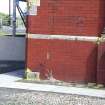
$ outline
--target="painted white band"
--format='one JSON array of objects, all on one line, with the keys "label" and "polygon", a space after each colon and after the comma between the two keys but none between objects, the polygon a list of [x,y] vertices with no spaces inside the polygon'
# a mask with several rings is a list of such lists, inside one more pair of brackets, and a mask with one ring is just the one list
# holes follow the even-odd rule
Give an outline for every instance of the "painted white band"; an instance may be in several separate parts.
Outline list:
[{"label": "painted white band", "polygon": [[[67,40],[80,41],[88,41],[95,42],[99,40],[101,38],[97,37],[92,37],[94,36],[90,37],[92,36],[76,36],[62,35],[52,35],[38,34],[28,34],[27,38],[28,36],[28,38],[37,39],[50,39],[54,40],[52,39],[63,40]],[[104,40],[105,40],[105,39],[104,38]]]}]

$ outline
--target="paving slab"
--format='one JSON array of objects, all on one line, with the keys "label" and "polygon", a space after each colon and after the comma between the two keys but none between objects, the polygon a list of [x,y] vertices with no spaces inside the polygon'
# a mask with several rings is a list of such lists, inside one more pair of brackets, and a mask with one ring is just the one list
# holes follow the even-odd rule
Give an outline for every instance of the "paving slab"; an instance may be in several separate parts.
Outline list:
[{"label": "paving slab", "polygon": [[25,73],[21,70],[19,71],[12,72],[1,74],[0,75],[0,87],[10,88],[15,89],[21,89],[30,90],[37,91],[52,92],[56,93],[71,94],[82,95],[87,96],[91,96],[96,97],[105,98],[105,90],[92,89],[88,88],[80,88],[74,87],[58,86],[54,85],[42,84],[28,83],[16,82],[21,79],[22,79],[23,73]]}]

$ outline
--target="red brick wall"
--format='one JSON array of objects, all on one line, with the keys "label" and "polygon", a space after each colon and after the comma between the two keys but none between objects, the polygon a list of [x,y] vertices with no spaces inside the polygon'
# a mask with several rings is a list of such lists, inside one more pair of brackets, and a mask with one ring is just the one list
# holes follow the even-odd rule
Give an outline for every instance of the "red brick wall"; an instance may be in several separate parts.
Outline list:
[{"label": "red brick wall", "polygon": [[46,78],[46,74],[48,73],[48,70],[52,71],[54,78],[58,79],[59,80],[69,81],[80,82],[96,82],[96,78],[97,62],[97,45],[93,43],[89,42],[77,42],[73,41],[55,40],[44,40],[28,39],[28,45],[27,62],[27,67],[31,69],[33,71],[37,71],[41,73],[41,78]]},{"label": "red brick wall", "polygon": [[97,72],[97,82],[100,83],[104,83],[105,85],[105,43],[101,43],[103,44],[99,45],[98,50],[98,59]]},{"label": "red brick wall", "polygon": [[102,32],[103,28],[104,14],[104,10],[105,6],[104,3],[105,1],[103,0],[67,0],[41,0],[41,5],[42,6],[38,7],[38,12],[37,16],[28,16],[28,33],[47,34],[60,34],[83,35],[90,36],[94,35],[97,36]]},{"label": "red brick wall", "polygon": [[105,0],[99,0],[101,1],[100,4],[100,17],[99,15],[100,21],[100,26],[99,24],[100,34],[103,30],[103,27],[105,27]]},{"label": "red brick wall", "polygon": [[[50,70],[51,70],[55,78],[61,80],[67,81],[84,82],[92,82],[105,83],[105,62],[104,58],[105,48],[105,43],[101,44],[97,49],[97,44],[90,42],[81,42],[58,40],[45,40],[27,39],[27,67],[28,67],[34,71],[39,71],[41,74],[41,78],[45,79],[49,69]],[[27,33],[38,34],[54,34],[71,35],[92,36],[100,36],[104,26],[105,26],[105,0],[41,0],[41,6],[38,7],[38,12],[37,16],[28,16],[27,23]]]}]

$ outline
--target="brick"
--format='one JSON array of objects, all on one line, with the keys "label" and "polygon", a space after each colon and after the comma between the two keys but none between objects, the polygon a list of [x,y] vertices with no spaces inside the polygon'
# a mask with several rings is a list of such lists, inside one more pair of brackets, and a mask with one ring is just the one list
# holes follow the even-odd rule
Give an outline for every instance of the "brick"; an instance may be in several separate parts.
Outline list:
[{"label": "brick", "polygon": [[[28,16],[28,33],[31,33],[36,34],[34,33],[41,34],[58,34],[77,35],[94,36],[100,36],[100,35],[103,30],[103,28],[105,24],[105,16],[104,12],[105,8],[105,1],[103,0],[89,0],[85,1],[81,0],[45,0],[46,1],[41,1],[41,4],[39,8],[38,6],[38,12],[37,16]],[[41,30],[38,30],[39,29]]]},{"label": "brick", "polygon": [[46,79],[46,75],[48,72],[48,70],[52,71],[54,78],[55,78],[59,80],[67,81],[82,82],[96,82],[97,61],[97,45],[93,43],[89,42],[82,42],[58,40],[44,40],[28,39],[28,45],[27,62],[27,67],[31,69],[33,71],[38,72],[38,70],[41,74],[41,78],[44,79]]}]

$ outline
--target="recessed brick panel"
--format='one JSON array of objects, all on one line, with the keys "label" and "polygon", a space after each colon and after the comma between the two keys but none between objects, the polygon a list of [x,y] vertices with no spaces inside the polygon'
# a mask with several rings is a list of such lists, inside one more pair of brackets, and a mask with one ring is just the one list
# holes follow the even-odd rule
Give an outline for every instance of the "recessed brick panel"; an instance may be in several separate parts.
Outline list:
[{"label": "recessed brick panel", "polygon": [[28,44],[27,63],[27,67],[31,69],[33,71],[37,71],[41,73],[41,77],[42,79],[46,79],[46,77],[48,74],[48,72],[52,73],[55,79],[66,81],[83,82],[96,82],[97,61],[97,46],[95,43],[89,42],[70,41],[60,40],[46,40],[32,39],[28,39]]}]

